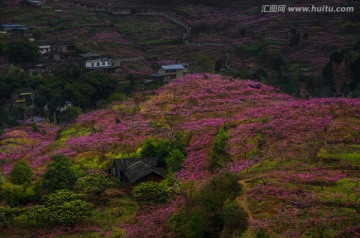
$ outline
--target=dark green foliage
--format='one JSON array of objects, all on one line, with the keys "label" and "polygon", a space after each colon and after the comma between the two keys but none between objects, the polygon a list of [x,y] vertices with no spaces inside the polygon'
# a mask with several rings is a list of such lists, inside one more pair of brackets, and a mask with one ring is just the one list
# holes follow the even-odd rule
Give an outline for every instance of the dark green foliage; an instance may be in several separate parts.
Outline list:
[{"label": "dark green foliage", "polygon": [[341,87],[341,92],[345,95],[343,96],[347,96],[348,95],[350,91],[349,86],[348,84],[344,82]]},{"label": "dark green foliage", "polygon": [[221,127],[218,131],[216,136],[215,137],[212,142],[211,153],[209,159],[209,169],[210,171],[214,171],[218,168],[224,166],[227,161],[229,161],[230,157],[230,156],[225,149],[226,139],[227,141],[228,137],[224,128],[225,127]]},{"label": "dark green foliage", "polygon": [[16,121],[22,119],[23,117],[23,109],[16,107],[12,107],[8,110],[6,110],[2,107],[0,105],[0,131],[9,127],[15,126],[17,124]]},{"label": "dark green foliage", "polygon": [[151,182],[145,182],[141,183],[133,188],[132,195],[137,199],[141,201],[153,201],[162,202],[166,200],[170,194],[171,190],[169,186],[164,182],[155,182],[149,181]]},{"label": "dark green foliage", "polygon": [[7,49],[7,53],[9,57],[9,61],[13,63],[23,63],[32,62],[40,57],[40,53],[38,48],[34,43],[27,41],[13,41],[8,44]]},{"label": "dark green foliage", "polygon": [[9,225],[13,223],[14,218],[18,216],[24,212],[24,209],[20,208],[2,207],[0,207],[0,224],[2,224],[3,228],[7,228]]},{"label": "dark green foliage", "polygon": [[329,58],[330,60],[331,61],[337,64],[338,65],[339,65],[343,62],[344,56],[343,52],[340,52],[336,51],[332,53]]},{"label": "dark green foliage", "polygon": [[211,67],[212,63],[211,60],[208,56],[204,55],[197,55],[195,59],[195,68],[200,72],[209,72],[207,71],[211,70],[212,66]]},{"label": "dark green foliage", "polygon": [[169,220],[170,225],[177,237],[207,237],[219,237],[219,234],[227,234],[223,237],[230,237],[239,236],[247,229],[247,216],[243,209],[236,204],[234,200],[241,192],[241,188],[238,183],[236,176],[229,173],[224,173],[213,178],[209,181],[193,196],[188,197],[185,206]]},{"label": "dark green foliage", "polygon": [[77,119],[80,114],[81,116],[82,111],[80,107],[75,107],[73,106],[69,108],[64,112],[63,121],[66,122],[73,122],[77,120],[75,119]]},{"label": "dark green foliage", "polygon": [[44,205],[38,205],[33,207],[31,211],[27,213],[29,220],[34,221],[40,224],[67,225],[72,226],[78,221],[84,218],[92,213],[92,208],[94,207],[90,203],[83,201],[81,196],[67,190],[58,190],[56,193],[48,195],[44,197]]},{"label": "dark green foliage", "polygon": [[1,189],[2,197],[6,203],[7,204],[12,207],[15,206],[21,205],[25,205],[34,201],[35,200],[35,196],[34,191],[30,188],[26,188],[25,186],[12,184],[10,183],[6,183],[2,185]]},{"label": "dark green foliage", "polygon": [[142,146],[141,156],[144,157],[157,157],[159,166],[165,166],[165,158],[167,158],[171,152],[175,150],[179,150],[181,152],[185,155],[184,151],[187,143],[186,138],[185,136],[178,133],[177,132],[171,140],[165,139],[147,138],[144,142]]},{"label": "dark green foliage", "polygon": [[246,33],[246,29],[245,28],[241,28],[239,32],[241,37],[245,37]]},{"label": "dark green foliage", "polygon": [[215,63],[215,65],[214,69],[216,73],[219,73],[220,72],[222,68],[222,64],[223,64],[221,59],[217,60]]},{"label": "dark green foliage", "polygon": [[19,185],[26,185],[30,184],[32,178],[33,172],[32,174],[32,170],[26,163],[22,161],[16,162],[9,174],[9,176],[8,178],[11,183]]},{"label": "dark green foliage", "polygon": [[280,71],[277,76],[277,80],[275,85],[274,86],[278,87],[284,92],[292,95],[296,93],[298,91],[299,87],[298,81],[296,80],[295,76],[290,76],[292,75],[286,76]]},{"label": "dark green foliage", "polygon": [[227,199],[224,203],[221,213],[221,217],[224,223],[224,227],[222,232],[222,236],[225,237],[229,237],[240,236],[247,228],[248,224],[247,219],[247,215],[243,209],[234,201]]},{"label": "dark green foliage", "polygon": [[39,132],[40,130],[38,126],[34,123],[32,124],[31,125],[31,126],[34,132]]},{"label": "dark green foliage", "polygon": [[358,57],[355,61],[350,64],[350,69],[353,73],[353,79],[349,86],[351,91],[354,91],[360,83],[360,57]]},{"label": "dark green foliage", "polygon": [[[71,101],[74,106],[85,109],[94,105],[99,99],[105,99],[115,90],[117,83],[116,79],[109,75],[98,72],[83,72],[79,67],[71,66],[50,76],[36,77],[31,77],[24,73],[16,70],[7,77],[0,76],[0,88],[5,90],[0,90],[0,105],[10,98],[12,92],[17,89],[27,87],[35,89],[36,91],[34,102],[28,100],[27,104],[34,104],[34,112],[38,115],[45,115],[44,107],[46,104],[49,111],[50,120],[69,121],[74,120],[81,111],[75,108],[60,115],[59,108],[63,107],[66,101]],[[5,113],[0,115],[0,121],[4,121],[1,125],[14,126],[15,117],[11,115],[10,111],[5,111]],[[21,119],[17,115],[16,119]]]},{"label": "dark green foliage", "polygon": [[70,166],[70,162],[68,158],[61,155],[57,155],[52,157],[52,162],[49,163],[47,167],[47,171],[42,175],[42,186],[51,192],[62,189],[71,189],[74,185],[77,179],[75,173],[71,170]]},{"label": "dark green foliage", "polygon": [[4,43],[0,42],[0,55],[6,55],[7,53],[7,45]]},{"label": "dark green foliage", "polygon": [[281,69],[281,67],[285,65],[285,61],[283,60],[281,56],[277,56],[274,60],[272,67],[275,71],[279,72]]},{"label": "dark green foliage", "polygon": [[79,178],[76,184],[76,188],[85,193],[89,195],[94,195],[98,197],[107,189],[112,187],[116,185],[117,181],[116,179],[108,176],[108,175],[101,173],[89,173],[83,177]]},{"label": "dark green foliage", "polygon": [[172,173],[179,171],[182,167],[182,163],[184,162],[186,156],[184,152],[178,149],[173,149],[175,150],[170,151],[169,155],[165,158],[165,163],[168,170]]},{"label": "dark green foliage", "polygon": [[266,81],[268,77],[267,73],[264,69],[260,68],[261,69],[257,69],[253,75],[253,79],[258,80],[261,82]]},{"label": "dark green foliage", "polygon": [[333,69],[333,63],[330,61],[324,66],[322,74],[325,79],[326,79],[326,83],[325,85],[330,87],[330,88],[334,93],[335,89],[335,83]]}]

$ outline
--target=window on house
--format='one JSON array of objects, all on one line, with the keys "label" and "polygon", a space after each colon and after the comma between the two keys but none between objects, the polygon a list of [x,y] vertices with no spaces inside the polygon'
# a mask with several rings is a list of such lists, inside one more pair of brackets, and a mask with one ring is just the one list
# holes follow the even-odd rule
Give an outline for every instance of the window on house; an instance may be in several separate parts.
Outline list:
[{"label": "window on house", "polygon": [[105,64],[106,66],[106,62],[102,62],[103,67]]},{"label": "window on house", "polygon": [[100,66],[100,63],[97,63],[97,66]]},{"label": "window on house", "polygon": [[91,66],[94,67],[94,63],[91,63]]}]

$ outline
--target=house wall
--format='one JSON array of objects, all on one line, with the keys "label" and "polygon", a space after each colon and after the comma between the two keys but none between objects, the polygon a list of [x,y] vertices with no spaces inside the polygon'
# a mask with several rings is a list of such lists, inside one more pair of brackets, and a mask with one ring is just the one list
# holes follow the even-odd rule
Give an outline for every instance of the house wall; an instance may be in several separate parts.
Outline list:
[{"label": "house wall", "polygon": [[38,46],[41,54],[46,54],[44,53],[50,52],[51,46],[50,45],[47,45],[43,46]]},{"label": "house wall", "polygon": [[151,181],[154,182],[159,182],[163,180],[163,179],[164,178],[159,175],[154,173],[149,174],[151,175],[146,176],[143,178],[137,181],[136,182],[136,183],[147,182]]},{"label": "house wall", "polygon": [[158,74],[166,76],[165,77],[165,79],[170,79],[182,77],[184,76],[184,70],[182,69],[171,71],[167,71],[161,68],[158,70]]},{"label": "house wall", "polygon": [[112,66],[112,62],[109,60],[104,60],[98,59],[100,60],[87,60],[85,63],[85,67],[88,68],[96,68],[107,67]]}]

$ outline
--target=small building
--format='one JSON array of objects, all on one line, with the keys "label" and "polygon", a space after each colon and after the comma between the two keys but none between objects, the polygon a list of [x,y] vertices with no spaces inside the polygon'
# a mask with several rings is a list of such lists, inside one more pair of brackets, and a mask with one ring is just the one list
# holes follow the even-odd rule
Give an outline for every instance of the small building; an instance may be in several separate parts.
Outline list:
[{"label": "small building", "polygon": [[54,52],[66,54],[70,54],[74,53],[76,48],[74,43],[73,42],[59,41],[53,43],[52,49]]},{"label": "small building", "polygon": [[158,74],[163,76],[165,80],[168,80],[177,78],[182,77],[184,76],[184,72],[185,68],[182,64],[173,64],[171,65],[165,65],[161,66],[159,70],[158,69]]},{"label": "small building", "polygon": [[1,25],[0,26],[0,30],[1,32],[5,32],[12,37],[27,37],[31,36],[31,34],[29,30],[29,28],[23,26],[18,24],[3,24]]},{"label": "small building", "polygon": [[37,7],[45,5],[43,4],[45,3],[41,0],[24,0],[22,3],[22,5],[32,6]]},{"label": "small building", "polygon": [[165,175],[159,170],[158,166],[157,159],[152,157],[146,158],[133,158],[115,159],[109,172],[113,175],[117,177],[122,181],[133,183],[148,181],[159,181],[163,179]]},{"label": "small building", "polygon": [[70,101],[65,101],[64,106],[63,107],[59,107],[58,109],[60,112],[61,113],[65,112],[66,110],[72,107],[72,102]]},{"label": "small building", "polygon": [[97,58],[95,59],[89,59],[85,61],[85,68],[88,69],[109,69],[114,68],[113,63],[111,58]]},{"label": "small building", "polygon": [[40,51],[40,53],[44,55],[45,53],[49,53],[51,50],[51,44],[46,42],[41,42],[43,43],[38,43],[37,45]]},{"label": "small building", "polygon": [[50,73],[46,65],[42,64],[38,64],[34,65],[28,65],[23,67],[25,72],[29,74],[31,76],[42,76]]}]

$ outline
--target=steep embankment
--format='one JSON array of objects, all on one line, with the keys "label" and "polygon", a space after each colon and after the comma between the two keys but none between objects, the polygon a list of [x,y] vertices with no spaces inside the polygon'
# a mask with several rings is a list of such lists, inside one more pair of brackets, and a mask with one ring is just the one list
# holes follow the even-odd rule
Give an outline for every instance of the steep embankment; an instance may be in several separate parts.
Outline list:
[{"label": "steep embankment", "polygon": [[[250,226],[249,234],[263,231],[290,237],[298,237],[314,234],[330,236],[350,236],[359,232],[359,189],[357,185],[359,180],[360,146],[360,99],[322,99],[296,100],[289,96],[280,93],[271,87],[247,80],[230,80],[218,75],[202,74],[189,76],[169,83],[147,99],[138,97],[110,105],[108,109],[94,111],[81,116],[74,125],[61,128],[44,125],[39,125],[39,130],[26,126],[17,127],[6,131],[2,136],[0,147],[1,164],[3,172],[7,173],[14,161],[21,159],[27,160],[40,174],[51,154],[62,153],[70,157],[77,169],[86,170],[103,169],[107,167],[112,158],[136,152],[146,137],[167,138],[176,131],[187,132],[191,134],[186,150],[187,156],[182,169],[175,175],[180,184],[193,184],[194,189],[198,188],[211,177],[215,177],[224,170],[238,175],[243,192],[237,200],[248,215]],[[164,224],[185,202],[182,196],[175,192],[172,202],[153,206],[140,211],[134,224],[125,227],[129,234],[135,237],[151,235],[155,237],[161,237],[170,232]],[[207,169],[213,139],[222,125],[225,129],[227,137],[225,149],[230,156],[230,161],[213,173]]]}]

